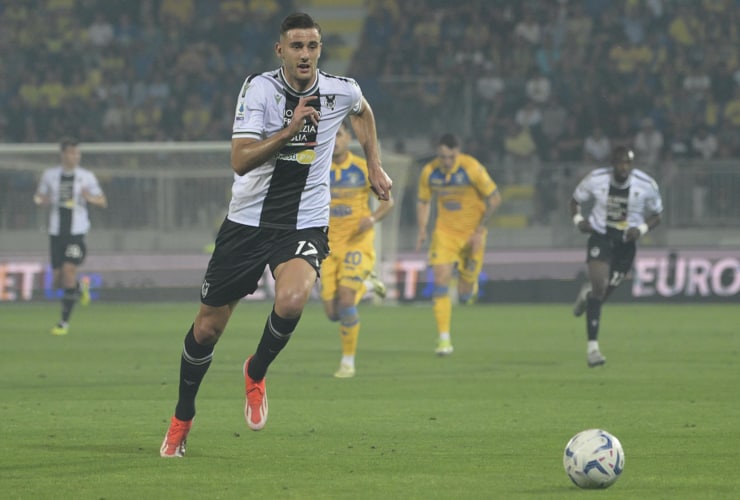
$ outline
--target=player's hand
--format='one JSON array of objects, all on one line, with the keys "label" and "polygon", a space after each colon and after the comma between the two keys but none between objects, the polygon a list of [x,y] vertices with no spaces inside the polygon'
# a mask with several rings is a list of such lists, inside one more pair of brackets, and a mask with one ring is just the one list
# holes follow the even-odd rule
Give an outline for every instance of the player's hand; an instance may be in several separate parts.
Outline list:
[{"label": "player's hand", "polygon": [[421,250],[421,249],[426,241],[426,230],[420,230],[417,237],[416,247],[415,247],[417,251]]},{"label": "player's hand", "polygon": [[320,118],[318,110],[311,106],[310,102],[318,98],[318,96],[314,95],[300,98],[298,104],[293,111],[293,116],[290,123],[287,128],[292,137],[294,136],[302,130],[307,120],[317,127]]},{"label": "player's hand", "polygon": [[50,199],[47,195],[35,194],[33,198],[34,203],[39,206],[46,206],[50,204]]},{"label": "player's hand", "polygon": [[623,234],[623,239],[625,242],[629,242],[636,241],[641,235],[640,230],[636,227],[629,227]]},{"label": "player's hand", "polygon": [[482,232],[476,229],[467,242],[471,249],[471,252],[475,254],[477,252],[483,247],[484,243]]},{"label": "player's hand", "polygon": [[369,175],[369,180],[371,184],[371,190],[375,193],[379,200],[386,201],[390,200],[390,193],[392,186],[392,181],[382,167],[379,164],[373,167],[368,169]]},{"label": "player's hand", "polygon": [[584,220],[580,222],[579,222],[578,226],[577,226],[580,232],[584,233],[589,234],[593,232],[593,229],[588,220]]}]

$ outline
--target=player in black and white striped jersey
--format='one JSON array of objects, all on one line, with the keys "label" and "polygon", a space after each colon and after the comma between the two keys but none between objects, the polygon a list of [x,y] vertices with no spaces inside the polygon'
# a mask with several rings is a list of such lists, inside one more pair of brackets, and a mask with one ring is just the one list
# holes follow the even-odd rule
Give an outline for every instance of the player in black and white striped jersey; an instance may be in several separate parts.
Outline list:
[{"label": "player in black and white striped jersey", "polygon": [[201,289],[201,307],[186,337],[181,362],[179,399],[159,454],[163,457],[182,457],[195,412],[195,398],[200,384],[210,364],[215,346],[239,300],[256,290],[258,282],[268,264],[275,279],[275,301],[255,353],[248,357],[243,367],[246,390],[245,419],[252,430],[261,430],[265,424],[268,410],[264,379],[269,365],[286,345],[298,322],[318,275],[322,259],[329,253],[327,233],[330,201],[329,176],[336,131],[348,115],[367,159],[369,180],[379,200],[389,200],[392,182],[381,166],[374,115],[355,80],[326,74],[317,68],[322,46],[320,26],[308,14],[296,13],[284,18],[275,51],[282,62],[280,69],[249,76],[242,86],[237,99],[232,138],[231,161],[234,177],[229,212],[218,233],[214,250]]},{"label": "player in black and white striped jersey", "polygon": [[[598,337],[602,305],[631,269],[636,253],[636,241],[660,223],[663,206],[658,186],[654,179],[644,172],[633,167],[634,153],[626,146],[618,146],[612,151],[611,166],[594,170],[579,183],[574,192],[569,206],[574,224],[581,232],[590,234],[587,245],[587,261],[589,282],[582,286],[575,303],[573,311],[576,317],[586,313],[587,339],[587,362],[590,367],[603,365],[606,360],[599,350]],[[581,205],[593,200],[593,206],[587,219],[581,213]]]},{"label": "player in black and white striped jersey", "polygon": [[86,283],[81,285],[77,277],[78,268],[85,259],[87,251],[85,237],[90,228],[90,223],[87,205],[89,204],[104,208],[107,206],[107,198],[102,190],[94,173],[79,166],[81,155],[78,139],[68,137],[60,140],[61,164],[45,170],[41,178],[34,196],[34,201],[37,205],[50,207],[48,231],[50,236],[50,257],[53,274],[54,288],[63,288],[61,319],[50,331],[55,335],[64,335],[68,333],[68,322],[75,304],[78,300],[85,306],[89,301],[89,291]]}]

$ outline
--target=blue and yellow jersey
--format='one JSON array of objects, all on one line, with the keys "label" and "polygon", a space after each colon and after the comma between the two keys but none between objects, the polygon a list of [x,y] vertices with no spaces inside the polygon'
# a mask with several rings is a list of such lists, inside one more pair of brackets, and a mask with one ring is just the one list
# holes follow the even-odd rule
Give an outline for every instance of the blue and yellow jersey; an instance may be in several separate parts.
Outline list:
[{"label": "blue and yellow jersey", "polygon": [[[329,230],[330,243],[334,245],[348,241],[353,234],[358,230],[360,219],[371,216],[370,199],[371,191],[366,160],[350,152],[344,162],[337,164],[332,161],[330,183],[331,194]],[[369,238],[371,242],[374,233],[372,229],[363,233],[363,238]]]},{"label": "blue and yellow jersey", "polygon": [[474,157],[464,154],[458,154],[456,165],[447,173],[443,172],[439,159],[435,159],[423,167],[419,182],[418,199],[423,202],[430,202],[434,195],[437,199],[437,214],[435,229],[466,236],[473,232],[478,225],[486,208],[485,199],[497,189],[497,185],[491,178],[485,168]]}]

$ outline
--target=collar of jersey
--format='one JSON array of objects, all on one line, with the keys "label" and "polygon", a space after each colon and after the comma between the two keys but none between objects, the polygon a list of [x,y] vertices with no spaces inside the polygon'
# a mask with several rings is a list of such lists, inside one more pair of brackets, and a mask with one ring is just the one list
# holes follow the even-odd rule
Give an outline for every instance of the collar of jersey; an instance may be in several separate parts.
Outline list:
[{"label": "collar of jersey", "polygon": [[630,174],[625,182],[620,184],[615,181],[613,173],[614,172],[610,173],[610,185],[618,189],[624,189],[631,186],[632,173],[630,173]]},{"label": "collar of jersey", "polygon": [[279,70],[279,78],[287,92],[297,97],[301,97],[313,94],[318,87],[319,73],[317,69],[315,81],[305,92],[300,92],[293,88],[287,81],[284,75],[284,71],[282,67]]}]

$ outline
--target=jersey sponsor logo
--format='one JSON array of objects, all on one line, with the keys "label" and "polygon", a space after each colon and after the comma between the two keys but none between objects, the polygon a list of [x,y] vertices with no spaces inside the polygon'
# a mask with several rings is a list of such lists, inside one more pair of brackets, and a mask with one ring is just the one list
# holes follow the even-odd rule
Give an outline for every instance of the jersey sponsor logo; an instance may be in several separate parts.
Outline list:
[{"label": "jersey sponsor logo", "polygon": [[276,155],[276,159],[288,161],[295,162],[302,165],[311,165],[315,159],[316,155],[314,150],[307,149],[291,154],[279,153]]}]

